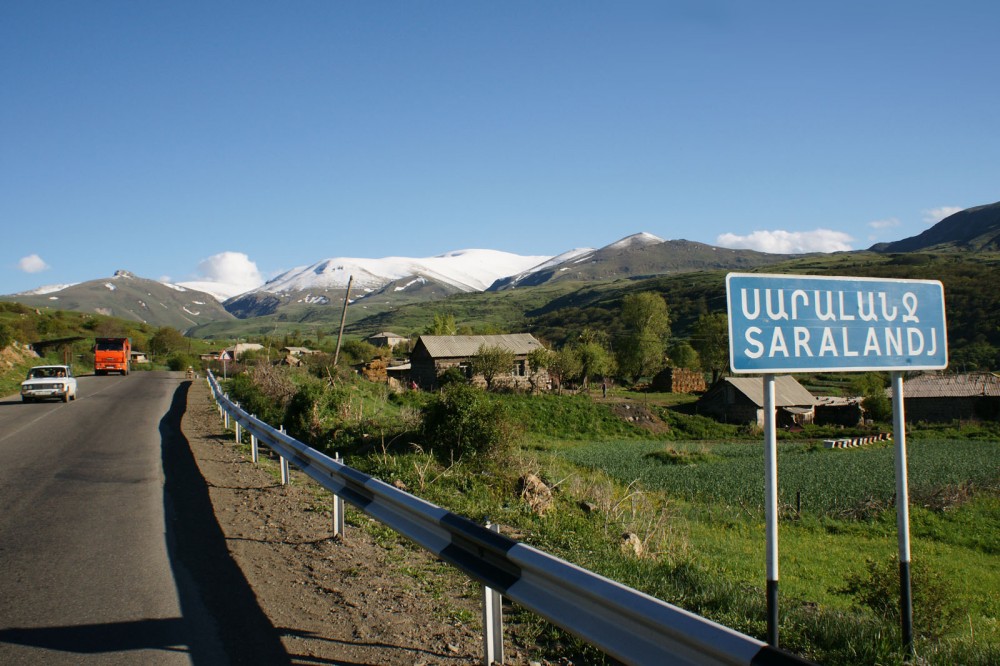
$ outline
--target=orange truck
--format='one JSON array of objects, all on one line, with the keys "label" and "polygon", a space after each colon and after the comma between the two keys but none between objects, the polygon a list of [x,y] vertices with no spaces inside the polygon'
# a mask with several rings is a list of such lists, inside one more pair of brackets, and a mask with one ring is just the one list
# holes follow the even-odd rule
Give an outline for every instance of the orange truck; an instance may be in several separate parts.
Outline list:
[{"label": "orange truck", "polygon": [[131,338],[96,338],[94,350],[95,358],[95,375],[105,375],[111,372],[116,372],[127,376],[130,371],[131,349]]}]

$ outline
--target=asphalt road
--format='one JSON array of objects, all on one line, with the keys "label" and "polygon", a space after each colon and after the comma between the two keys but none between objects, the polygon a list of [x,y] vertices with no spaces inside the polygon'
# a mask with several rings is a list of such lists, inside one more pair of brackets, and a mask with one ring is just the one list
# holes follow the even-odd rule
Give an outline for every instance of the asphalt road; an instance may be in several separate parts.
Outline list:
[{"label": "asphalt road", "polygon": [[[177,524],[201,524],[203,533],[211,535],[213,520],[180,521],[177,507],[199,511],[197,482],[184,465],[185,440],[179,430],[187,389],[182,373],[138,372],[128,376],[80,377],[77,401],[22,404],[16,395],[0,400],[0,664],[215,664],[235,661],[227,643],[225,622],[215,618],[226,610],[207,601],[193,542],[178,531]],[[206,552],[203,559],[225,567],[227,556]],[[184,488],[195,488],[179,503],[175,495]],[[183,483],[177,483],[183,467],[189,475]]]}]

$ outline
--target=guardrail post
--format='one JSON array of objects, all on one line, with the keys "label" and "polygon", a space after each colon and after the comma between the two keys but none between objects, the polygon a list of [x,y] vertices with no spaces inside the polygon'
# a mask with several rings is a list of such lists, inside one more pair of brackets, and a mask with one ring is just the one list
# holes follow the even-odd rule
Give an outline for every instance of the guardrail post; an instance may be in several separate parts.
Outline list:
[{"label": "guardrail post", "polygon": [[[344,515],[344,500],[339,496],[334,493],[333,498],[332,525],[334,536],[342,538],[345,536]],[[339,456],[339,452],[335,453],[334,461],[343,465],[343,459]]]},{"label": "guardrail post", "polygon": [[[290,482],[290,473],[288,461],[285,457],[279,455],[280,461],[281,485],[288,485]],[[284,434],[284,427],[280,426],[278,431]]]},{"label": "guardrail post", "polygon": [[[250,436],[251,452],[252,462],[256,465],[259,461],[258,443],[257,438],[252,430]],[[256,415],[252,415],[252,419],[256,419]]]},{"label": "guardrail post", "polygon": [[[224,428],[227,429],[229,428],[229,414],[227,410],[223,409]],[[225,395],[226,398],[228,398],[228,395]]]},{"label": "guardrail post", "polygon": [[[241,428],[239,422],[234,420],[235,430],[235,441],[237,444],[241,444],[241,433],[242,435]],[[238,409],[240,406],[238,402],[234,404]]]},{"label": "guardrail post", "polygon": [[[491,666],[504,663],[503,640],[502,595],[484,584],[483,589],[483,605],[482,620],[484,636],[484,666]],[[499,533],[499,525],[491,524],[488,520],[484,526],[492,531]]]}]

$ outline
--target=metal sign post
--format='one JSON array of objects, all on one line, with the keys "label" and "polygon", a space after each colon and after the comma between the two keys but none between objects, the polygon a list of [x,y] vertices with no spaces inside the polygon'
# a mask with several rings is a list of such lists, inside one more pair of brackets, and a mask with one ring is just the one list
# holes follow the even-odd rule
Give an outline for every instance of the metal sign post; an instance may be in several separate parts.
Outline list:
[{"label": "metal sign post", "polygon": [[764,385],[765,433],[765,510],[766,532],[766,592],[767,614],[767,640],[771,646],[778,647],[778,528],[777,453],[776,430],[775,381],[773,374],[765,374],[763,380]]},{"label": "metal sign post", "polygon": [[778,646],[778,526],[775,381],[774,372],[813,372],[892,371],[896,460],[897,520],[899,543],[902,630],[904,641],[912,653],[913,645],[908,504],[902,371],[913,370],[934,370],[947,368],[947,342],[943,285],[938,281],[730,273],[726,278],[731,370],[735,373],[763,374],[765,445],[765,518],[766,522],[768,643]]},{"label": "metal sign post", "polygon": [[892,372],[893,409],[895,448],[895,456],[897,523],[900,583],[900,609],[902,638],[907,650],[912,654],[914,650],[912,593],[911,588],[910,543],[908,507],[908,493],[903,378],[901,372]]}]

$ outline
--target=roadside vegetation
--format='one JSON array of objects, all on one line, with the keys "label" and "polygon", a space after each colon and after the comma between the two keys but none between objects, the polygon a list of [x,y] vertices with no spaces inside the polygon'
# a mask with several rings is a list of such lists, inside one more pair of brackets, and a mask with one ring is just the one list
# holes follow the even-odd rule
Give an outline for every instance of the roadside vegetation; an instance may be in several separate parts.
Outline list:
[{"label": "roadside vegetation", "polygon": [[[759,638],[766,634],[762,456],[759,431],[720,424],[684,411],[689,398],[616,388],[605,400],[599,390],[534,395],[482,390],[456,381],[438,392],[394,391],[314,359],[311,367],[288,369],[249,364],[227,383],[230,396],[319,449],[340,454],[350,465],[479,522],[492,521],[511,536],[601,574]],[[897,573],[892,443],[845,450],[827,450],[822,446],[823,428],[783,434],[779,449],[781,521],[781,645],[823,664],[904,663],[896,604]],[[930,428],[913,425],[909,448],[917,657],[926,664],[992,664],[1000,660],[1000,447],[996,423]],[[566,657],[580,663],[605,663],[602,654],[516,607],[509,614],[509,638],[522,650],[539,649],[538,658]],[[368,524],[356,511],[348,521],[359,526]]]}]

